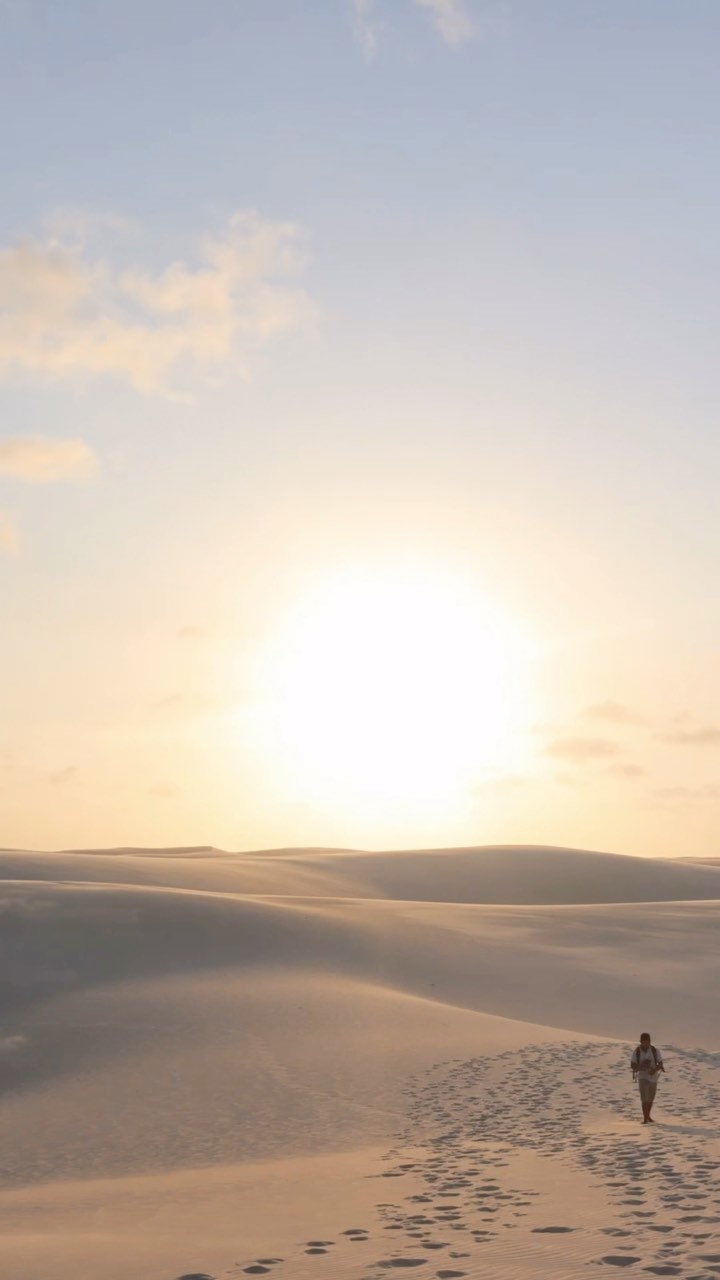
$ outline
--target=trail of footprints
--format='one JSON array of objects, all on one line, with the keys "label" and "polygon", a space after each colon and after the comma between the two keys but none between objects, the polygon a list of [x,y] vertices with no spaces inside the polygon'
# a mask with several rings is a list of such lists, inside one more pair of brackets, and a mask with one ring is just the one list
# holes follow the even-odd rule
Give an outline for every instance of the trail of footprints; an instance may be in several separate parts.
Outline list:
[{"label": "trail of footprints", "polygon": [[[591,1099],[593,1109],[637,1123],[640,1118],[636,1093],[628,1086],[627,1045],[571,1043],[442,1064],[407,1084],[408,1123],[385,1158],[388,1166],[381,1176],[393,1190],[411,1175],[416,1189],[406,1196],[378,1203],[373,1227],[346,1227],[333,1239],[301,1242],[295,1257],[339,1259],[349,1246],[363,1245],[363,1280],[375,1280],[399,1270],[414,1270],[435,1280],[454,1280],[479,1274],[478,1265],[492,1263],[493,1248],[513,1230],[527,1253],[532,1237],[567,1237],[583,1231],[585,1266],[599,1266],[609,1277],[619,1269],[694,1280],[716,1280],[720,1275],[720,1163],[706,1152],[709,1128],[720,1107],[720,1055],[667,1049],[666,1060],[673,1081],[660,1084],[671,1094],[674,1127],[655,1126],[639,1139],[631,1132],[586,1133],[580,1111],[584,1099]],[[522,1148],[588,1173],[614,1208],[613,1221],[602,1227],[543,1220],[541,1192],[510,1185],[512,1157]],[[294,1273],[293,1259],[268,1256],[240,1263],[223,1274],[227,1277]],[[196,1273],[177,1280],[215,1280]]]}]

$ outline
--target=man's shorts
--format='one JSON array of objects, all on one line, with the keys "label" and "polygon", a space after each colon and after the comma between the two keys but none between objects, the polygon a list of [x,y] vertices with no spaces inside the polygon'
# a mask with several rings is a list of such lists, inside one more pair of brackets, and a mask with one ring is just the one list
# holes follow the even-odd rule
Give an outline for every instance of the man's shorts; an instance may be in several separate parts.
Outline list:
[{"label": "man's shorts", "polygon": [[648,1104],[653,1103],[657,1090],[657,1082],[647,1077],[639,1076],[639,1086],[641,1101]]}]

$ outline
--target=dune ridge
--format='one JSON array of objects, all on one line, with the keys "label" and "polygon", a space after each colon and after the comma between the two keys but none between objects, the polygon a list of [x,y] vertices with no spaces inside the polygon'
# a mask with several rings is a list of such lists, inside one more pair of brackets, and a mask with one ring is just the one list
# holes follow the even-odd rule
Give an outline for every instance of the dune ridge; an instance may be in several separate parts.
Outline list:
[{"label": "dune ridge", "polygon": [[482,846],[458,849],[374,851],[303,849],[234,853],[199,847],[182,850],[90,850],[49,853],[13,851],[0,854],[1,879],[70,880],[159,885],[255,895],[354,897],[431,901],[538,905],[720,899],[720,868],[671,859],[648,859],[619,854],[551,847],[519,846]]}]

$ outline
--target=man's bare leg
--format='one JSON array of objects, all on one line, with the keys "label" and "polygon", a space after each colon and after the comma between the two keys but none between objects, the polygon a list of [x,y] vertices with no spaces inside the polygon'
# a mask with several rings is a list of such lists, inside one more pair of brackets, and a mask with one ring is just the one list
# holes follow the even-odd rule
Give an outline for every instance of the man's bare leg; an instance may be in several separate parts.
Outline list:
[{"label": "man's bare leg", "polygon": [[650,1092],[649,1086],[647,1080],[641,1079],[639,1089],[644,1124],[651,1123],[650,1111],[652,1103],[649,1096]]}]

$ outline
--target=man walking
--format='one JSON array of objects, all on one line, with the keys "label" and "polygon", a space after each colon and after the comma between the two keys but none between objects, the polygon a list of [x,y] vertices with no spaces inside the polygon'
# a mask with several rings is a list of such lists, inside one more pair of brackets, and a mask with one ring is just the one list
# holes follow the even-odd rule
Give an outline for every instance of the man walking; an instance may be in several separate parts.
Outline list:
[{"label": "man walking", "polygon": [[633,1079],[637,1078],[639,1082],[640,1097],[643,1115],[643,1123],[653,1123],[651,1113],[656,1094],[659,1074],[664,1072],[664,1068],[662,1056],[657,1048],[651,1042],[650,1034],[646,1032],[641,1035],[639,1044],[634,1051],[631,1058],[631,1065],[633,1073]]}]

